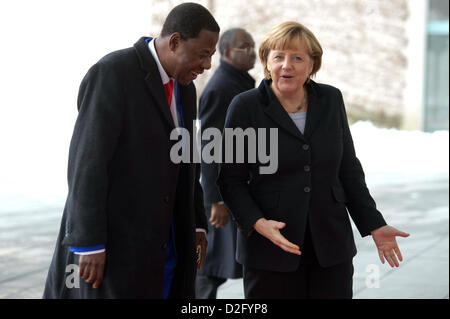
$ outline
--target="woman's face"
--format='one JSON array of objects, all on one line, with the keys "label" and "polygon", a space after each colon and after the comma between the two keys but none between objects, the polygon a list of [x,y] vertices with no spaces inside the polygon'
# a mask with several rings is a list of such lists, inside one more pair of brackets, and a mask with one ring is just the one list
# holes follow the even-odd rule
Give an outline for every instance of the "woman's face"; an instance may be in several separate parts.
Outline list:
[{"label": "woman's face", "polygon": [[269,53],[267,63],[267,68],[271,75],[273,89],[279,93],[289,95],[300,91],[308,77],[311,73],[313,68],[313,61],[309,55],[306,47],[302,41],[297,40],[292,43],[293,45],[289,49],[281,50],[271,50]]}]

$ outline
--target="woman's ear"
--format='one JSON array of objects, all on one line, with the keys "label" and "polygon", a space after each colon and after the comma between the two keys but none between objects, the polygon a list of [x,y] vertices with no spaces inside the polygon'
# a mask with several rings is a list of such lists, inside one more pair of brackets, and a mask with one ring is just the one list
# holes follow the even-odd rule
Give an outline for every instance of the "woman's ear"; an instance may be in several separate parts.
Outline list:
[{"label": "woman's ear", "polygon": [[315,60],[311,58],[311,64],[309,70],[309,77],[311,77],[311,73],[313,72],[314,68]]},{"label": "woman's ear", "polygon": [[267,65],[265,69],[266,77],[267,79],[271,79],[272,77],[271,73]]}]

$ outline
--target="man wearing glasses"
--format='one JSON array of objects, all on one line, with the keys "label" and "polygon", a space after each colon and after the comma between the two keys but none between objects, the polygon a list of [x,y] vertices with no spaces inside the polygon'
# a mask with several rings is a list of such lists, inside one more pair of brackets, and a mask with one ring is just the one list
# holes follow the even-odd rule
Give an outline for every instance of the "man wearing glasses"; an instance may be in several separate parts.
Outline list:
[{"label": "man wearing glasses", "polygon": [[[209,221],[207,238],[208,244],[205,261],[202,269],[198,271],[196,282],[196,297],[200,299],[215,299],[218,287],[228,279],[242,278],[242,266],[235,261],[236,233],[236,225],[232,222],[228,222],[229,216],[228,210],[222,200],[216,181],[218,174],[218,164],[201,162],[201,182],[204,194],[204,204]],[[200,98],[199,105],[199,112],[202,134],[205,129],[213,127],[222,130],[224,125],[227,109],[233,98],[240,93],[255,88],[255,81],[247,72],[254,67],[256,56],[254,48],[255,44],[251,36],[246,30],[239,28],[234,28],[224,32],[219,41],[219,50],[221,57],[220,65],[206,86]],[[202,139],[202,148],[211,141]]]}]

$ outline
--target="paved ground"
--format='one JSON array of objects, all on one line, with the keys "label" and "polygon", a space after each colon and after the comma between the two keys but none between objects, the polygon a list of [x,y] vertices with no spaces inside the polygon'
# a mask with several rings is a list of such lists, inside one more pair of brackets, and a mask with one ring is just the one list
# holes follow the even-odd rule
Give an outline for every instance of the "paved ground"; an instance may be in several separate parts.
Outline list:
[{"label": "paved ground", "polygon": [[[396,185],[372,188],[371,192],[377,203],[378,207],[389,224],[412,235],[407,239],[399,238],[398,242],[404,259],[399,268],[391,268],[387,263],[383,265],[379,260],[377,252],[371,236],[362,239],[354,226],[355,239],[358,253],[354,259],[355,272],[353,290],[355,299],[409,299],[414,298],[434,299],[449,298],[449,185],[448,180],[442,180],[410,185]],[[243,298],[242,280],[229,280],[218,290],[218,298]]]},{"label": "paved ground", "polygon": [[[362,239],[355,229],[355,236],[358,252],[354,260],[355,269],[354,284],[354,298],[449,298],[449,180],[445,179],[438,181],[431,181],[409,185],[398,185],[371,188],[372,193],[389,224],[411,234],[410,238],[398,240],[405,260],[399,268],[394,269],[380,263],[372,239],[368,237]],[[33,211],[15,212],[0,212],[0,298],[40,298],[57,235],[62,211],[62,207],[45,207]],[[243,298],[242,280],[229,280],[219,289],[218,298]]]}]

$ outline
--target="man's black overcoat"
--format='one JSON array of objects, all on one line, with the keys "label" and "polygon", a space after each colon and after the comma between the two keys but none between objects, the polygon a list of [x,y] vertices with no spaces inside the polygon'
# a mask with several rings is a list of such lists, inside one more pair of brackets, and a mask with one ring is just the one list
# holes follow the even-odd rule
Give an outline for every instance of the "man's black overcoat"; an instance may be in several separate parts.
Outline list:
[{"label": "man's black overcoat", "polygon": [[[169,157],[171,147],[178,141],[171,141],[169,135],[174,127],[158,68],[143,37],[133,47],[117,51],[106,55],[88,71],[80,86],[78,100],[79,112],[70,146],[68,170],[69,191],[53,258],[49,271],[43,298],[161,298],[163,290],[163,274],[172,217],[175,221],[176,245],[179,257],[172,288],[172,297],[193,298],[196,267],[195,244],[195,227],[207,228],[203,205],[203,198],[199,178],[199,164],[174,164]],[[103,282],[97,290],[80,279],[80,288],[67,288],[66,281],[71,272],[66,272],[67,265],[78,264],[78,257],[69,251],[68,246],[92,246],[106,243],[106,264]],[[192,121],[196,116],[196,93],[194,84],[181,88],[181,99],[186,127],[192,136]]]}]

